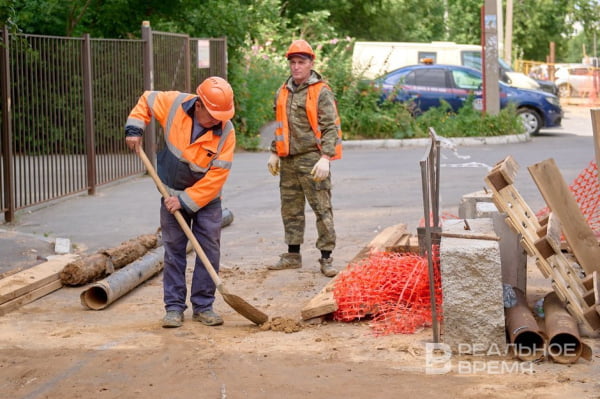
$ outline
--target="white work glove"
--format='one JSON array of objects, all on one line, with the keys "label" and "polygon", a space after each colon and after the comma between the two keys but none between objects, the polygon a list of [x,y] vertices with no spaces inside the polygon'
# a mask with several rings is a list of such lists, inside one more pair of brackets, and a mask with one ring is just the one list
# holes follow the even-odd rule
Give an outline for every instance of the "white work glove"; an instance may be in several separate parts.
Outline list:
[{"label": "white work glove", "polygon": [[330,162],[326,157],[321,157],[317,163],[314,166],[310,174],[313,175],[313,180],[319,182],[324,180],[328,177],[330,170]]},{"label": "white work glove", "polygon": [[280,161],[278,155],[274,153],[271,153],[267,164],[269,172],[274,176],[278,175],[279,174],[280,166]]}]

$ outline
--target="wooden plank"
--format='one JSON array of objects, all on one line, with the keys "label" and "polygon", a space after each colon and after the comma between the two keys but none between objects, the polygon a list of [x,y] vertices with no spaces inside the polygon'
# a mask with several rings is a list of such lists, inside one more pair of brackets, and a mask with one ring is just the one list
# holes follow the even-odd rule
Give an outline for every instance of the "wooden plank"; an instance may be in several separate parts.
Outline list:
[{"label": "wooden plank", "polygon": [[333,291],[336,279],[341,274],[339,274],[329,281],[327,285],[314,297],[309,301],[301,311],[301,316],[303,320],[306,320],[335,312],[338,308],[338,305],[334,298]]},{"label": "wooden plank", "polygon": [[407,253],[414,253],[418,254],[420,249],[419,246],[418,237],[409,233],[405,233],[400,239],[394,246],[388,248],[388,252]]},{"label": "wooden plank", "polygon": [[548,206],[561,222],[562,231],[573,253],[586,274],[590,274],[596,271],[600,271],[600,248],[593,231],[586,221],[575,199],[557,166],[553,158],[549,159],[527,167]]},{"label": "wooden plank", "polygon": [[467,234],[469,233],[462,234],[447,232],[442,232],[440,237],[455,238],[470,239],[485,240],[500,241],[500,237],[496,236],[497,235],[483,234]]},{"label": "wooden plank", "polygon": [[45,262],[9,276],[0,281],[0,305],[12,300],[58,279],[60,271],[69,263],[80,257],[74,254],[66,254],[64,255],[57,255],[53,256]]},{"label": "wooden plank", "polygon": [[490,180],[488,175],[485,180],[492,190],[493,194],[493,200],[499,210],[507,214],[506,222],[509,226],[521,235],[520,243],[530,256],[536,257],[536,264],[544,276],[551,279],[551,284],[559,299],[563,302],[570,313],[580,322],[592,330],[600,329],[600,314],[598,304],[591,306],[589,288],[585,288],[585,281],[580,276],[580,271],[573,268],[576,263],[569,260],[561,250],[560,239],[560,217],[554,212],[547,218],[539,220],[512,184],[507,184],[505,177],[498,172],[503,165],[497,165],[496,170],[491,172],[495,175],[495,182]]},{"label": "wooden plank", "polygon": [[600,307],[600,288],[599,284],[600,284],[598,275],[600,274],[598,272],[594,272],[592,276],[595,304]]},{"label": "wooden plank", "polygon": [[26,304],[34,301],[44,296],[61,288],[63,283],[57,278],[56,280],[41,286],[22,295],[16,298],[4,303],[0,305],[0,316],[1,316],[22,306]]},{"label": "wooden plank", "polygon": [[561,225],[559,217],[555,214],[551,212],[548,216],[548,221],[547,230],[546,234],[552,246],[561,250],[562,250],[561,241]]},{"label": "wooden plank", "polygon": [[361,249],[349,263],[351,265],[359,262],[369,256],[371,252],[384,252],[390,246],[396,243],[401,238],[403,234],[406,234],[407,228],[407,224],[397,224],[386,228],[380,232],[372,239],[370,243]]},{"label": "wooden plank", "polygon": [[396,244],[407,231],[407,224],[397,224],[386,228],[381,232],[370,242],[368,246],[371,252],[383,252],[387,250],[387,248],[391,247]]}]

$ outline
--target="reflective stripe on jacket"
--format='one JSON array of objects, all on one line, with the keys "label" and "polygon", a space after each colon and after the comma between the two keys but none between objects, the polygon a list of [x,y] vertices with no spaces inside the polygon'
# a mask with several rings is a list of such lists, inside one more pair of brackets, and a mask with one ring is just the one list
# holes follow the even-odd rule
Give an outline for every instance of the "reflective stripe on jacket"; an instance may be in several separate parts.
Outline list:
[{"label": "reflective stripe on jacket", "polygon": [[[276,117],[277,123],[275,133],[275,147],[278,155],[281,157],[289,155],[290,151],[290,136],[287,106],[289,91],[286,82],[280,89],[276,102]],[[321,151],[321,137],[322,133],[319,125],[318,114],[318,102],[321,91],[325,87],[331,90],[327,84],[323,81],[319,81],[308,85],[305,108],[308,120],[317,140],[317,146]],[[335,123],[338,136],[335,145],[335,153],[331,158],[332,160],[341,158],[342,154],[342,133],[340,120],[336,107],[335,110]]]},{"label": "reflective stripe on jacket", "polygon": [[134,126],[145,130],[153,117],[159,122],[163,129],[166,148],[159,153],[158,173],[172,195],[177,195],[183,207],[190,211],[195,212],[210,202],[220,197],[222,188],[230,172],[235,146],[235,133],[232,123],[228,121],[221,124],[221,129],[208,130],[193,142],[191,142],[193,119],[182,106],[186,101],[195,100],[196,95],[174,91],[145,91],[127,118],[126,126]]}]

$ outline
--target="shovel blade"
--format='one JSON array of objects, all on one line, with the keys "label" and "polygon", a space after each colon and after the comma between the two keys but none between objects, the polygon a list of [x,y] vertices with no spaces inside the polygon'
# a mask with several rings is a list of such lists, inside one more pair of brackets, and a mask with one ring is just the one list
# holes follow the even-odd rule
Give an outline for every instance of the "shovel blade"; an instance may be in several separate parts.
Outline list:
[{"label": "shovel blade", "polygon": [[221,291],[224,301],[229,305],[241,315],[256,324],[260,325],[268,321],[268,316],[248,303],[243,299],[236,295]]}]

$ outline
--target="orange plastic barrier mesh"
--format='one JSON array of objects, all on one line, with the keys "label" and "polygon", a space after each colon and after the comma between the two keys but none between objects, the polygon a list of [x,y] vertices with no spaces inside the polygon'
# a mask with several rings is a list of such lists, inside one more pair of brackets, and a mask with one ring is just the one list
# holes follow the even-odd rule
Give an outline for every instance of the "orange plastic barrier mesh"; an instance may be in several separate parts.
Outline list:
[{"label": "orange plastic barrier mesh", "polygon": [[[596,162],[592,161],[587,168],[580,173],[569,187],[584,217],[588,224],[594,232],[596,236],[600,236],[600,186],[598,178],[598,168]],[[537,213],[538,218],[545,216],[550,212],[549,208],[545,207]]]},{"label": "orange plastic barrier mesh", "polygon": [[[340,321],[351,321],[368,317],[372,318],[371,326],[377,336],[398,333],[410,334],[432,323],[429,289],[428,267],[427,258],[415,254],[376,252],[357,264],[351,265],[337,277],[333,293],[339,308],[334,312],[333,319]],[[433,250],[437,313],[441,316],[441,282],[439,276],[439,248]]]}]

